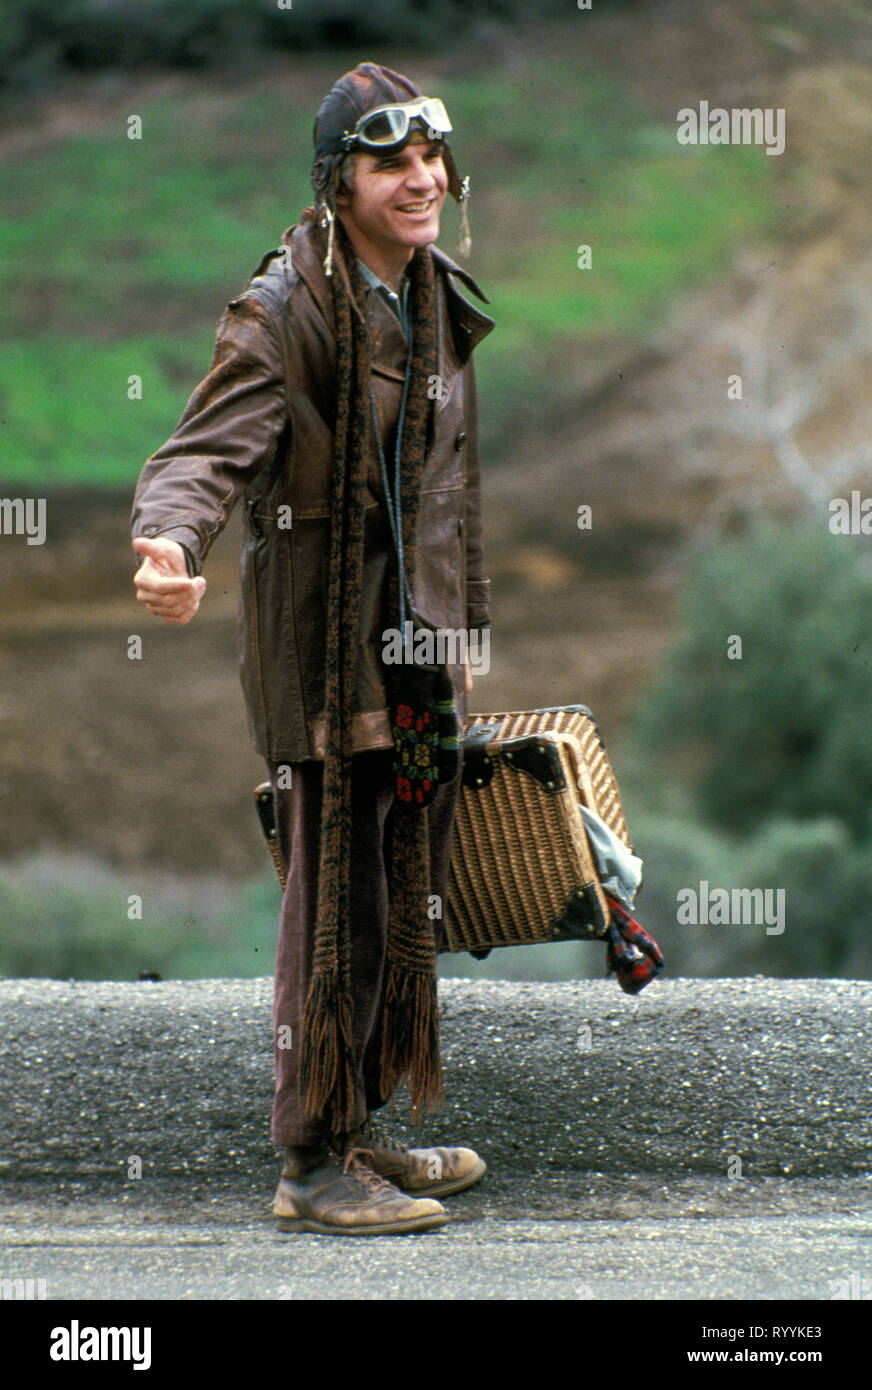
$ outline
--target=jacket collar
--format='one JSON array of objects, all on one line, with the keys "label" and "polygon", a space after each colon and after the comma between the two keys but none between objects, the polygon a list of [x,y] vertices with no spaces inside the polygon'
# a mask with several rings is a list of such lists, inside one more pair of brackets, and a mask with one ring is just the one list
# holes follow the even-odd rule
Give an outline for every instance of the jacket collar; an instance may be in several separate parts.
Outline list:
[{"label": "jacket collar", "polygon": [[[335,316],[332,288],[324,271],[321,254],[315,238],[315,209],[306,209],[301,216],[300,222],[286,229],[282,237],[282,245],[290,249],[294,268],[307,285],[328,323],[333,324]],[[342,268],[339,262],[334,262],[334,273],[340,273]]]},{"label": "jacket collar", "polygon": [[456,350],[461,361],[465,362],[479,342],[495,327],[494,320],[475,308],[455,287],[452,276],[458,278],[484,303],[490,302],[472,276],[434,245],[431,250],[437,272],[442,274],[449,317],[451,321]]},{"label": "jacket collar", "polygon": [[474,294],[484,303],[490,302],[474,278],[441,250],[438,246],[432,245],[431,250],[436,265],[445,274],[455,276],[461,279]]},{"label": "jacket collar", "polygon": [[[472,276],[434,245],[430,248],[436,270],[442,276],[456,349],[462,361],[466,361],[474,348],[494,328],[494,320],[476,309],[455,287],[453,278],[457,278],[485,303],[489,301]],[[334,320],[333,294],[324,271],[320,251],[315,238],[315,213],[307,209],[302,215],[299,223],[287,229],[282,238],[282,244],[291,250],[293,265],[312,293],[327,321],[332,324]],[[334,265],[334,273],[345,273],[337,261]]]}]

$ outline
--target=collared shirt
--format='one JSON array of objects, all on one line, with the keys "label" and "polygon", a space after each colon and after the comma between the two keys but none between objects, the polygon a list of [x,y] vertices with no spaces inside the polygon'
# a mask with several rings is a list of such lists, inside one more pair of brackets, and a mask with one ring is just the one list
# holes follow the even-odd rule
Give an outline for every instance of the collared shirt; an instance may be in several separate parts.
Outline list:
[{"label": "collared shirt", "polygon": [[409,337],[410,323],[408,297],[409,299],[409,278],[405,271],[402,277],[400,294],[399,295],[383,282],[361,259],[357,258],[358,265],[365,279],[369,284],[384,300],[398,317],[407,338]]}]

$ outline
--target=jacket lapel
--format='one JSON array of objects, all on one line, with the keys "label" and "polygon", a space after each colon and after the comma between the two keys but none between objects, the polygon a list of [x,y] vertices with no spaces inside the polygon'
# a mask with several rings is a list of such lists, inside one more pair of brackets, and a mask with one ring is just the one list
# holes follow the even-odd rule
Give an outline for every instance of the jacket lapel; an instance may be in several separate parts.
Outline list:
[{"label": "jacket lapel", "polygon": [[476,309],[459,291],[453,283],[453,278],[459,279],[480,299],[485,303],[489,301],[472,276],[434,245],[431,250],[437,270],[441,273],[446,295],[446,304],[456,352],[461,364],[465,364],[477,344],[490,333],[495,325],[493,319]]}]

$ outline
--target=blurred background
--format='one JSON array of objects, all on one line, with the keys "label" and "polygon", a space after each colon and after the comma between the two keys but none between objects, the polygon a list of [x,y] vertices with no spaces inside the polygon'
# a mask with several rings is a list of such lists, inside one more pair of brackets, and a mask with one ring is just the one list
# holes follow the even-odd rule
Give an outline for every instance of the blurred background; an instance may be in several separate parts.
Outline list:
[{"label": "blurred background", "polygon": [[[831,502],[872,495],[872,65],[872,12],[855,0],[597,1],[589,12],[569,0],[296,0],[285,8],[265,0],[65,0],[11,0],[0,15],[0,497],[47,499],[46,544],[0,535],[0,974],[87,978],[257,976],[272,972],[279,897],[250,796],[265,769],[249,743],[235,664],[237,518],[211,551],[206,602],[190,627],[165,628],[134,603],[128,516],[141,463],[167,438],[209,361],[219,313],[308,202],[312,117],[335,77],[365,58],[395,66],[447,102],[459,172],[471,174],[472,272],[486,290],[498,329],[477,350],[487,546],[494,592],[491,672],[477,681],[471,708],[489,711],[581,702],[591,706],[613,760],[646,876],[637,914],[666,951],[669,975],[869,976],[872,873],[872,573],[868,534],[831,531]],[[677,144],[676,113],[698,105],[785,109],[787,149]],[[442,974],[549,979],[602,974],[601,945],[569,944],[442,959]],[[677,892],[706,882],[713,888],[757,887],[786,892],[786,928],[678,925]],[[448,200],[439,244],[456,256],[458,209]],[[142,637],[142,659],[128,658],[130,637]]]}]

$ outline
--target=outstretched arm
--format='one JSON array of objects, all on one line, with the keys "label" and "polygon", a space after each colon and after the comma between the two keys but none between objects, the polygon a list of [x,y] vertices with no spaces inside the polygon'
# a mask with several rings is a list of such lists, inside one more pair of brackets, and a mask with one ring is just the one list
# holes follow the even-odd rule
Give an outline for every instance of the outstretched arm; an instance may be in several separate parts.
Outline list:
[{"label": "outstretched arm", "polygon": [[[282,351],[273,317],[254,299],[243,295],[230,303],[219,324],[211,370],[192,395],[172,436],[145,464],[136,489],[131,526],[135,537],[176,542],[185,560],[185,550],[191,557],[192,576],[186,564],[180,573],[186,577],[198,576],[211,544],[227,522],[239,496],[274,457],[277,439],[287,423],[286,380]],[[174,593],[157,579],[174,580],[175,571],[165,569],[171,551],[160,551],[164,568],[157,565],[157,552],[150,553],[154,565],[143,574],[154,594],[153,603]],[[188,589],[199,598],[203,590]]]}]

